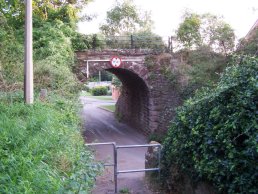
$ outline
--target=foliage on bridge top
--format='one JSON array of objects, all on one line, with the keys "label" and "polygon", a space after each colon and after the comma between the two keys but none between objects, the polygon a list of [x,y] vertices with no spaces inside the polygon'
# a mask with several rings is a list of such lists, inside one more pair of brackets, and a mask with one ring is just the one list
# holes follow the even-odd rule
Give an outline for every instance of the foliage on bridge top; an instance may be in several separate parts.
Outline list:
[{"label": "foliage on bridge top", "polygon": [[148,34],[135,34],[131,35],[111,36],[105,36],[98,34],[90,35],[86,35],[78,34],[76,35],[78,36],[73,39],[73,43],[75,50],[80,51],[90,49],[94,50],[113,49],[146,49],[158,52],[162,52],[166,50],[166,43],[161,39],[163,38],[159,36],[151,33],[146,33]]}]

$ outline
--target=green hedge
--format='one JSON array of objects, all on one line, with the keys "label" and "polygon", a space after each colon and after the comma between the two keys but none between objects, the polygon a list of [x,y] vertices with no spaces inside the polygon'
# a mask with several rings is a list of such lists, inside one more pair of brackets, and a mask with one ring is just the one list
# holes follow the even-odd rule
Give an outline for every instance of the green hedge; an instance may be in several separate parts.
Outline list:
[{"label": "green hedge", "polygon": [[26,105],[20,100],[19,96],[14,97],[15,102],[11,103],[1,95],[0,98],[0,187],[0,193],[89,193],[94,183],[94,178],[98,172],[98,168],[91,165],[93,159],[92,155],[85,147],[80,132],[77,127],[79,121],[76,115],[75,102],[59,98],[58,96],[53,96],[51,102],[40,103],[39,101],[32,105]]},{"label": "green hedge", "polygon": [[[163,161],[164,169],[171,169],[176,166],[182,174],[188,174],[192,179],[194,184],[199,181],[204,181],[212,183],[219,193],[257,193],[258,189],[258,168],[257,164],[258,158],[258,132],[257,115],[258,111],[257,107],[258,103],[258,58],[242,57],[232,66],[225,71],[216,87],[212,89],[204,89],[191,99],[187,100],[183,106],[178,109],[176,117],[170,128],[164,144]],[[163,170],[163,177],[167,179],[171,178],[168,170]]]},{"label": "green hedge", "polygon": [[107,87],[103,86],[98,86],[96,87],[91,89],[91,94],[94,96],[100,96],[107,95],[108,91]]}]

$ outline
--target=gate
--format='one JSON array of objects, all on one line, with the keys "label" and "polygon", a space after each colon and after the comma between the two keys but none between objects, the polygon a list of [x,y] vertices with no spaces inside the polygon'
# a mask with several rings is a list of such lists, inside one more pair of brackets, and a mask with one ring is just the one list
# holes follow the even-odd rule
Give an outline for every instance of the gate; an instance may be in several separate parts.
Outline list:
[{"label": "gate", "polygon": [[[109,164],[111,163],[104,164],[104,166],[113,166],[114,168],[114,181],[115,193],[117,193],[118,187],[118,175],[124,173],[132,173],[139,172],[154,171],[158,171],[160,177],[160,167],[161,149],[161,144],[152,144],[134,145],[118,145],[114,142],[107,142],[105,143],[96,143],[84,144],[87,146],[99,146],[112,145],[113,149],[113,163]],[[158,166],[155,168],[151,168],[145,169],[147,168],[141,169],[137,169],[119,170],[118,167],[118,163],[117,158],[118,160],[118,151],[119,149],[130,148],[141,148],[144,147],[157,147],[158,149]]]}]

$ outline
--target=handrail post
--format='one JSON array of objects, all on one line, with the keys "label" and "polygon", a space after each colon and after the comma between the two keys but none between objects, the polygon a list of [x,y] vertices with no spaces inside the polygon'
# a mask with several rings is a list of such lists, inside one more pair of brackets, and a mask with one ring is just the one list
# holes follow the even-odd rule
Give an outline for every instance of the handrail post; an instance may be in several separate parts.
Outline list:
[{"label": "handrail post", "polygon": [[[135,145],[119,145],[117,146],[115,142],[105,142],[103,143],[94,143],[84,144],[87,146],[107,145],[112,145],[113,147],[113,159],[114,163],[112,164],[107,164],[104,166],[114,166],[114,180],[115,194],[119,193],[118,192],[118,174],[123,173],[143,172],[150,171],[158,171],[159,173],[159,178],[160,176],[160,172],[161,150],[161,144],[153,144]],[[118,149],[129,148],[141,148],[144,147],[158,147],[158,168],[139,169],[133,170],[125,170],[119,171],[118,168]]]},{"label": "handrail post", "polygon": [[161,163],[160,165],[161,161],[161,146],[158,146],[158,166],[159,170],[158,171],[159,175],[159,179],[160,179],[161,173]]},{"label": "handrail post", "polygon": [[86,70],[86,74],[88,80],[89,77],[89,63],[87,59]]},{"label": "handrail post", "polygon": [[117,183],[117,148],[115,143],[113,143],[114,157],[114,178],[115,190],[115,194],[117,194],[117,189],[118,191],[117,186],[118,186]]},{"label": "handrail post", "polygon": [[131,40],[131,49],[134,49],[134,42],[133,35],[130,36]]}]

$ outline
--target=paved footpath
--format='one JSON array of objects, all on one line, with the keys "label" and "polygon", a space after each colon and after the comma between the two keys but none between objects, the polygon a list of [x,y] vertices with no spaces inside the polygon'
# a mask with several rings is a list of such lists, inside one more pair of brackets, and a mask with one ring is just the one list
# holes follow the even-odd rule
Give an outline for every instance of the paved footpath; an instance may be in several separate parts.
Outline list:
[{"label": "paved footpath", "polygon": [[[99,100],[85,97],[81,97],[81,101],[83,105],[82,116],[85,128],[84,135],[86,143],[99,142],[114,142],[118,145],[146,144],[147,140],[145,136],[140,133],[136,130],[123,123],[118,122],[114,117],[114,114],[100,108],[98,106],[115,104],[115,101]],[[145,180],[145,174],[141,172],[139,173],[127,173],[118,175],[118,191],[123,192],[129,191],[132,194],[154,194],[148,187]],[[144,168],[146,148],[136,148],[132,149],[124,149],[118,150],[118,170],[139,169]],[[114,193],[114,188],[113,167],[106,167],[103,175],[97,178],[96,186],[92,193],[93,194],[99,194]],[[113,163],[112,146],[100,146],[95,148],[95,159],[107,163]]]}]

